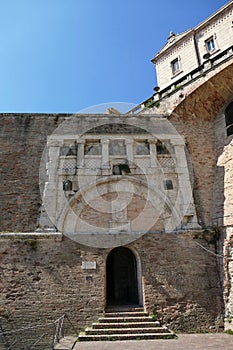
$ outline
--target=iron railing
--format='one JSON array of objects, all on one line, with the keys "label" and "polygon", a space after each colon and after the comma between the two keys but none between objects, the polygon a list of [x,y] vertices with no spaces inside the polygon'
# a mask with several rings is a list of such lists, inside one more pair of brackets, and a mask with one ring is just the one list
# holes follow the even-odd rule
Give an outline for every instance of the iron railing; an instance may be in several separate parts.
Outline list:
[{"label": "iron railing", "polygon": [[[28,326],[23,328],[16,329],[4,330],[2,319],[0,317],[0,350],[17,350],[21,349],[26,350],[54,350],[56,346],[65,336],[66,331],[74,333],[77,335],[77,331],[68,316],[69,315],[64,314],[59,318],[55,321],[50,323],[46,323],[41,325]],[[70,350],[72,350],[76,342],[71,345]]]},{"label": "iron railing", "polygon": [[152,107],[161,101],[164,97],[168,97],[174,93],[178,90],[192,83],[210,71],[216,68],[222,64],[232,59],[233,55],[233,45],[218,54],[211,57],[196,68],[171,84],[163,89],[157,92],[137,106],[125,113],[126,114],[138,114],[142,112],[146,109]]},{"label": "iron railing", "polygon": [[[54,329],[52,346],[52,350],[54,350],[56,344],[60,343],[61,339],[63,339],[65,335],[65,320],[67,320],[69,324],[75,333],[76,334],[77,334],[77,330],[76,329],[69,318],[67,314],[64,314],[54,322]],[[72,350],[76,342],[72,345],[72,346],[70,350]]]}]

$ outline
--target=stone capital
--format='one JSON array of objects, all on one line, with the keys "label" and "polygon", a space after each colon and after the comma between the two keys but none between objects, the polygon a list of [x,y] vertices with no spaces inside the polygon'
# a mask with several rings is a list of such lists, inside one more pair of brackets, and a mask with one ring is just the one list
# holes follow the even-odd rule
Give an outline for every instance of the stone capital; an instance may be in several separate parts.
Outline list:
[{"label": "stone capital", "polygon": [[110,140],[108,139],[101,139],[101,144],[109,144]]},{"label": "stone capital", "polygon": [[85,140],[77,139],[76,142],[78,144],[85,144]]},{"label": "stone capital", "polygon": [[158,140],[158,139],[154,137],[152,138],[148,138],[148,143],[151,144],[156,144]]}]

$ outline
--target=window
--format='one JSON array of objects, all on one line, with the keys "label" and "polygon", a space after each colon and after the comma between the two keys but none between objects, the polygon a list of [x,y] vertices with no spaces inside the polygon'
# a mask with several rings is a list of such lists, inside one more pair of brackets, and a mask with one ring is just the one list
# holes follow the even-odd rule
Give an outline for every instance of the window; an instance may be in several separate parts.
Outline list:
[{"label": "window", "polygon": [[87,140],[84,147],[84,154],[87,155],[101,155],[101,145],[100,140],[92,141]]},{"label": "window", "polygon": [[164,183],[164,188],[167,190],[172,190],[173,189],[173,185],[172,180],[165,180]]},{"label": "window", "polygon": [[125,141],[123,140],[111,140],[109,144],[109,155],[112,156],[117,156],[126,155],[126,148]]},{"label": "window", "polygon": [[134,153],[137,155],[148,155],[150,154],[150,150],[149,143],[147,141],[141,142],[143,141],[135,143],[134,149],[135,147]]},{"label": "window", "polygon": [[227,136],[229,136],[233,134],[233,102],[231,102],[227,107],[225,111],[225,117],[227,132]]},{"label": "window", "polygon": [[180,70],[180,68],[179,59],[177,58],[171,62],[171,66],[173,75],[179,72]]},{"label": "window", "polygon": [[209,38],[209,39],[205,41],[206,48],[208,52],[211,52],[215,50],[216,48],[215,42],[213,37]]},{"label": "window", "polygon": [[64,181],[63,182],[63,190],[66,191],[72,191],[72,181],[68,180]]},{"label": "window", "polygon": [[67,145],[68,146],[64,145],[61,149],[60,152],[61,156],[76,156],[77,154],[77,146],[78,145],[74,144],[69,146]]},{"label": "window", "polygon": [[131,173],[130,169],[128,165],[129,164],[116,164],[118,165],[113,165],[113,175],[122,175]]},{"label": "window", "polygon": [[160,141],[159,142],[158,141],[156,145],[157,153],[160,154],[170,154],[165,144]]}]

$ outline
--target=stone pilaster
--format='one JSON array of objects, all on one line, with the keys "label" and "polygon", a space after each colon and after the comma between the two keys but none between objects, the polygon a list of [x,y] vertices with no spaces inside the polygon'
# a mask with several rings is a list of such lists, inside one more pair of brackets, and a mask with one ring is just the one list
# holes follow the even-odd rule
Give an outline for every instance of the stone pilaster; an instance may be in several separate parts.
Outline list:
[{"label": "stone pilaster", "polygon": [[45,183],[42,201],[43,201],[42,206],[41,214],[39,222],[41,226],[45,229],[54,227],[53,224],[55,225],[56,221],[56,211],[57,193],[59,189],[57,185],[58,177],[57,175],[58,171],[58,166],[60,149],[61,143],[57,140],[48,139],[47,146],[48,144],[48,161],[46,167],[48,177],[48,181]]},{"label": "stone pilaster", "polygon": [[157,165],[157,150],[156,146],[157,140],[158,139],[152,138],[148,140],[150,147],[150,157],[151,167],[156,167]]},{"label": "stone pilaster", "polygon": [[133,147],[133,140],[131,139],[126,139],[126,152],[128,161],[132,162],[132,164],[134,160]]},{"label": "stone pilaster", "polygon": [[109,166],[109,140],[101,140],[102,148],[102,162],[101,167],[104,168],[109,168],[110,164]]},{"label": "stone pilaster", "polygon": [[77,154],[77,168],[81,168],[84,167],[84,147],[85,141],[83,140],[77,140],[77,147],[78,145]]},{"label": "stone pilaster", "polygon": [[186,156],[185,151],[185,144],[183,143],[174,142],[173,144],[175,151],[176,165],[176,169],[178,177],[179,195],[180,193],[181,205],[180,210],[183,217],[183,221],[186,228],[200,228],[200,227],[197,221],[196,212],[193,199],[192,189],[190,181],[189,173]]}]

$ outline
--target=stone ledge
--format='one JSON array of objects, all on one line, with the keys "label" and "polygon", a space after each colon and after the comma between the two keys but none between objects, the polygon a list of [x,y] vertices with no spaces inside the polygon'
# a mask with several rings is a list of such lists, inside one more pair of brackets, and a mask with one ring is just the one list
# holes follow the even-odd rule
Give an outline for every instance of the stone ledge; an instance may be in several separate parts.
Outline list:
[{"label": "stone ledge", "polygon": [[3,239],[17,240],[20,239],[24,240],[31,239],[53,239],[57,241],[62,241],[63,237],[63,234],[59,232],[0,232],[0,240]]},{"label": "stone ledge", "polygon": [[[1,232],[0,230],[0,240],[3,239],[8,239],[15,240],[20,239],[24,240],[29,239],[54,239],[58,241],[62,241],[64,237],[65,236],[60,232]],[[139,235],[139,237],[146,235],[170,235],[191,237],[192,238],[197,236],[201,236],[205,230],[205,229],[200,228],[202,229],[181,229],[176,231],[168,232],[163,231],[145,232],[135,233],[137,232],[133,232],[123,233],[128,236],[133,235]],[[122,233],[105,233],[104,236],[122,236]],[[82,234],[83,233],[77,233],[77,235],[83,236],[87,235],[86,233]],[[96,233],[92,233],[88,234],[92,236],[96,234],[97,236],[101,234]],[[64,235],[69,237],[71,234]],[[212,232],[211,228],[208,232]]]}]

